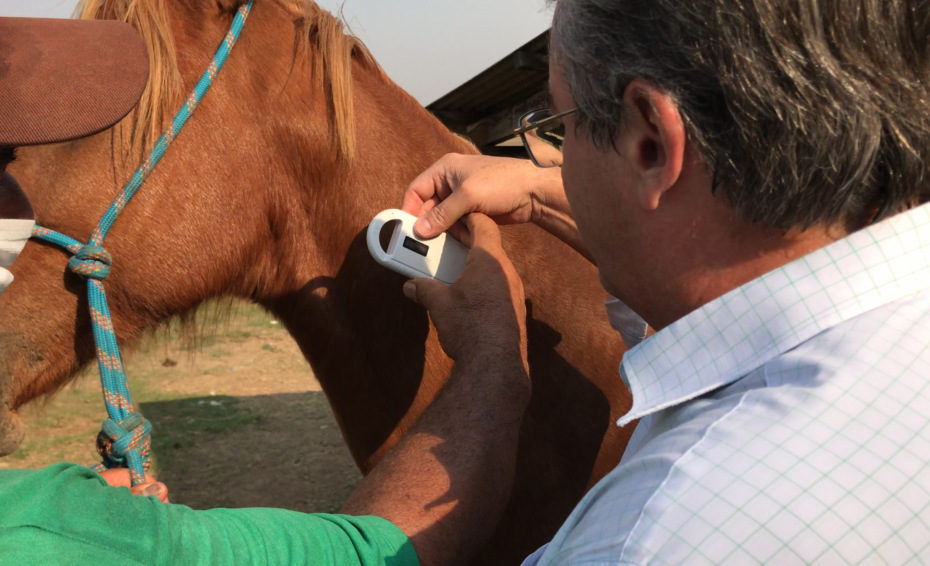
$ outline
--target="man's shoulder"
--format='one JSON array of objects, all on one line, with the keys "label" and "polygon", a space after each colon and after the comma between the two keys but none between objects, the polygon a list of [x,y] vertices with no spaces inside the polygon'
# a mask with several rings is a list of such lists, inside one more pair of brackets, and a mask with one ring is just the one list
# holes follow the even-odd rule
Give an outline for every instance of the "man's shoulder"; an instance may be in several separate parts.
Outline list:
[{"label": "man's shoulder", "polygon": [[647,417],[641,424],[639,447],[588,494],[550,546],[550,556],[562,552],[572,556],[598,549],[591,557],[644,563],[657,556],[671,563],[756,563],[790,561],[855,562],[861,549],[887,562],[930,559],[919,554],[930,536],[930,494],[923,488],[930,466],[923,456],[930,439],[930,392],[924,384],[930,371],[930,293],[919,293],[892,302],[841,323],[763,365],[736,382],[694,400]]}]

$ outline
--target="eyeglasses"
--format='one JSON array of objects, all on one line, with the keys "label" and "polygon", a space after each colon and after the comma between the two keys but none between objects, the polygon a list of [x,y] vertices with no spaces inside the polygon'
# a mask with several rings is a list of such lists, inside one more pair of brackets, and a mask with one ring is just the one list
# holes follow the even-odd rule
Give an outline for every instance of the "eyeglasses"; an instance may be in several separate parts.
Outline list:
[{"label": "eyeglasses", "polygon": [[533,110],[525,114],[520,118],[518,126],[514,131],[514,135],[519,135],[530,158],[536,166],[544,168],[562,166],[562,149],[565,133],[565,128],[562,118],[577,111],[578,107],[554,114],[550,108]]}]

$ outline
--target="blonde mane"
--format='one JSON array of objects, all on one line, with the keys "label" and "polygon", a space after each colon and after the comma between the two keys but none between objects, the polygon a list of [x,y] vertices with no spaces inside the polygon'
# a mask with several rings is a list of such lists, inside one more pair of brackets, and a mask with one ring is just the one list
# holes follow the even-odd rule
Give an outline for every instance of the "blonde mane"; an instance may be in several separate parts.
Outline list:
[{"label": "blonde mane", "polygon": [[[164,128],[166,119],[170,119],[183,96],[182,81],[177,63],[175,42],[166,12],[165,0],[81,0],[75,10],[75,16],[84,19],[114,19],[130,23],[139,31],[148,48],[150,71],[149,80],[131,120],[129,153],[141,152],[153,146]],[[360,40],[346,32],[343,21],[317,6],[312,0],[263,0],[275,2],[293,16],[296,27],[307,41],[299,43],[297,55],[312,57],[313,78],[315,86],[323,89],[329,102],[333,125],[334,144],[339,157],[351,162],[355,154],[356,143],[353,125],[355,117],[352,92],[352,60],[358,60],[368,69],[383,75],[382,71]],[[233,0],[235,9],[246,0]]]}]

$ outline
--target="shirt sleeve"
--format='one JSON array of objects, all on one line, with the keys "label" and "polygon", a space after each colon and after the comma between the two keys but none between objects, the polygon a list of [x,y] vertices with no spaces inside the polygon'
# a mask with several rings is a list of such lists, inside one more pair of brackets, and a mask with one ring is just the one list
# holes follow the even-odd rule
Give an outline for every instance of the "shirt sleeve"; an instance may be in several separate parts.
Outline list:
[{"label": "shirt sleeve", "polygon": [[352,565],[387,564],[393,566],[418,566],[418,559],[410,541],[395,525],[380,517],[301,513],[280,509],[260,508],[194,510],[183,505],[163,504],[153,497],[132,496],[128,489],[108,487],[100,476],[89,469],[71,464],[59,464],[42,470],[6,470],[0,474],[0,564],[59,563],[67,556],[67,563],[174,565],[179,564],[281,564]]}]

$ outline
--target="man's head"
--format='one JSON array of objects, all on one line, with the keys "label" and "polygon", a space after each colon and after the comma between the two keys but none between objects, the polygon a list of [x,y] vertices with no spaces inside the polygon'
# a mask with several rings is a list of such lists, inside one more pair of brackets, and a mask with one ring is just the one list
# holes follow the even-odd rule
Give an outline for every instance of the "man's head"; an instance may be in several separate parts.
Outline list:
[{"label": "man's head", "polygon": [[33,212],[25,195],[14,179],[6,171],[7,165],[14,159],[16,146],[60,142],[88,136],[112,126],[133,108],[140,97],[148,76],[148,57],[142,39],[131,26],[122,22],[20,18],[0,18],[0,294],[13,278],[6,269],[22,248],[29,235]]},{"label": "man's head", "polygon": [[747,222],[784,230],[819,225],[838,225],[850,230],[929,198],[927,165],[930,161],[930,120],[925,119],[930,93],[930,5],[914,0],[696,0],[684,3],[674,0],[559,0],[553,25],[552,54],[579,109],[575,123],[599,147],[610,147],[624,123],[623,96],[631,81],[642,78],[668,94],[678,107],[690,143],[697,149],[713,176],[713,185]]}]

